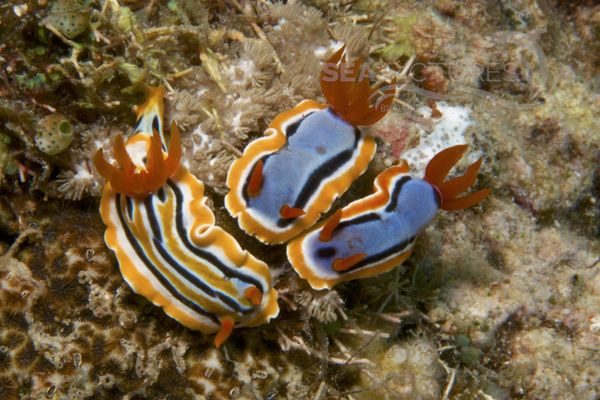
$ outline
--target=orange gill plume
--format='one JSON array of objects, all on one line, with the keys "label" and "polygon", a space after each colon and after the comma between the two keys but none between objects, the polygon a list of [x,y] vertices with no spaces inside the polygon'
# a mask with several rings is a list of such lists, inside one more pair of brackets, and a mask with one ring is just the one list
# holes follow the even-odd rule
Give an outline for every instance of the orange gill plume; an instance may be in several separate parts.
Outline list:
[{"label": "orange gill plume", "polygon": [[150,141],[145,169],[140,170],[132,161],[126,149],[123,136],[117,136],[114,146],[114,157],[119,167],[113,166],[104,159],[102,148],[98,150],[94,157],[94,163],[98,172],[109,181],[113,190],[119,193],[134,196],[144,196],[155,191],[166,183],[167,179],[177,170],[182,155],[179,131],[174,122],[171,131],[171,136],[167,156],[163,156],[162,143],[159,134],[155,129]]},{"label": "orange gill plume", "polygon": [[362,126],[371,125],[382,119],[391,107],[396,91],[395,79],[381,91],[381,95],[377,95],[382,86],[373,89],[370,85],[367,69],[363,69],[363,60],[359,59],[355,62],[347,63],[345,44],[325,62],[321,75],[321,89],[332,109],[346,121],[354,126]]},{"label": "orange gill plume", "polygon": [[440,208],[444,210],[457,210],[470,207],[478,203],[487,197],[491,191],[490,189],[483,189],[473,193],[460,197],[457,196],[468,189],[475,181],[482,162],[482,158],[470,165],[464,174],[446,181],[444,180],[451,169],[458,161],[467,149],[468,145],[457,145],[446,149],[435,155],[427,165],[424,179],[431,184],[438,190],[441,200],[441,204]]}]

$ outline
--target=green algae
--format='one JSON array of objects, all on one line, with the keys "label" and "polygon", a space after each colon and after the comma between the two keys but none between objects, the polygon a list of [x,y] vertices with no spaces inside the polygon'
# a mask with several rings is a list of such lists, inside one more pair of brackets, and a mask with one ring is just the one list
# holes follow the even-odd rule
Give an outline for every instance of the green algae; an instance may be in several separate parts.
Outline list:
[{"label": "green algae", "polygon": [[412,42],[413,28],[417,21],[417,16],[411,15],[394,17],[393,22],[394,31],[392,35],[392,40],[393,42],[384,47],[380,52],[383,59],[388,62],[394,62],[402,58],[409,58],[416,50]]}]

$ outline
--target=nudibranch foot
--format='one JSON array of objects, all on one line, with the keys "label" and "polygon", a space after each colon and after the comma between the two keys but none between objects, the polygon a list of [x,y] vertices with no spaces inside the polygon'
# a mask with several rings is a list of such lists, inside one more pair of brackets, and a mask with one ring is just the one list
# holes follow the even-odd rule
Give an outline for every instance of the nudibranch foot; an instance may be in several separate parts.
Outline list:
[{"label": "nudibranch foot", "polygon": [[329,104],[338,115],[354,126],[363,126],[372,125],[384,117],[391,107],[396,92],[395,81],[385,87],[382,93],[377,97],[380,88],[371,88],[367,69],[363,68],[364,62],[360,59],[352,63],[347,62],[346,49],[345,44],[327,60],[321,74],[321,89]]},{"label": "nudibranch foot", "polygon": [[412,252],[416,238],[433,220],[439,209],[452,210],[469,207],[481,201],[491,192],[487,188],[461,197],[457,197],[474,183],[482,160],[473,163],[463,175],[444,182],[447,174],[466,150],[466,146],[455,146],[438,153],[427,166],[425,179],[419,179],[410,175],[408,165],[403,162],[382,172],[375,180],[373,194],[353,202],[335,213],[325,221],[294,239],[287,246],[287,256],[294,269],[315,289],[332,288],[335,284],[345,281],[372,276],[388,271],[401,264]]}]

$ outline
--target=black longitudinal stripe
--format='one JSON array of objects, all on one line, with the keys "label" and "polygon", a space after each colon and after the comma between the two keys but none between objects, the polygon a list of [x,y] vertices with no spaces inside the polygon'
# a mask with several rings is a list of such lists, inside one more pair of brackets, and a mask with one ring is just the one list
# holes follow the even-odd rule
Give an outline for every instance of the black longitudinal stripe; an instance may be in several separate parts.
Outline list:
[{"label": "black longitudinal stripe", "polygon": [[[255,167],[258,161],[262,160],[265,166],[266,162],[270,155],[275,153],[280,150],[278,150],[262,157],[253,164],[250,171],[247,175],[244,183],[242,186],[242,197],[247,204],[249,203],[250,199],[247,192],[247,188],[249,184],[250,178]],[[291,136],[295,134],[303,121],[310,115],[316,111],[312,111],[287,126],[284,133],[288,141]],[[287,145],[287,141],[286,144],[281,148],[285,148]]]},{"label": "black longitudinal stripe", "polygon": [[153,243],[156,249],[166,262],[186,279],[207,294],[211,296],[219,299],[233,310],[240,313],[245,314],[253,311],[253,308],[242,307],[236,300],[219,291],[215,291],[200,279],[191,273],[174,259],[156,238],[153,238]]},{"label": "black longitudinal stripe", "polygon": [[144,201],[144,205],[146,209],[150,226],[154,237],[161,241],[162,241],[162,235],[161,228],[155,213],[154,210],[152,198],[155,194],[150,194],[145,197]]},{"label": "black longitudinal stripe", "polygon": [[123,227],[126,236],[129,243],[133,248],[136,254],[147,268],[171,295],[183,304],[197,313],[206,317],[219,326],[219,321],[215,315],[202,308],[201,306],[179,293],[175,287],[161,274],[147,257],[143,250],[138,243],[131,231],[123,215],[121,208],[121,194],[116,194],[115,200],[116,208],[120,223]]},{"label": "black longitudinal stripe", "polygon": [[[160,133],[162,133],[160,129],[160,124],[159,120],[157,116],[154,116],[152,121],[152,125],[153,129],[159,132]],[[150,134],[150,133],[151,132],[147,133]]]},{"label": "black longitudinal stripe", "polygon": [[163,203],[165,202],[166,198],[166,194],[163,187],[162,186],[158,189],[157,193],[158,199]]},{"label": "black longitudinal stripe", "polygon": [[[338,224],[333,232],[334,233],[338,230],[344,229],[344,228],[369,222],[381,220],[381,216],[374,212],[370,212],[372,213],[365,214],[355,218],[343,221]],[[386,213],[392,211],[396,208],[400,191],[401,191],[403,185],[411,179],[408,175],[396,182],[388,203],[385,209]]]},{"label": "black longitudinal stripe", "polygon": [[128,216],[130,220],[133,220],[133,202],[132,198],[128,197],[126,197],[126,211]]},{"label": "black longitudinal stripe", "polygon": [[244,307],[229,296],[219,291],[213,289],[197,276],[192,273],[171,256],[167,250],[163,246],[161,237],[160,224],[154,209],[153,202],[154,195],[151,194],[146,197],[144,201],[147,216],[154,236],[152,242],[159,253],[170,267],[191,284],[207,294],[208,295],[219,299],[235,311],[245,313],[252,312],[252,308]]},{"label": "black longitudinal stripe", "polygon": [[307,114],[298,120],[288,125],[285,129],[285,135],[289,141],[289,138],[293,136],[297,131],[300,125],[312,112],[308,114]]},{"label": "black longitudinal stripe", "polygon": [[362,260],[358,263],[350,268],[340,273],[340,275],[351,272],[364,267],[368,265],[377,263],[389,257],[402,253],[406,248],[409,245],[415,240],[415,236],[413,236],[383,251],[373,255],[369,256]]},{"label": "black longitudinal stripe", "polygon": [[[355,138],[352,148],[342,151],[322,164],[311,173],[298,195],[293,205],[296,208],[304,209],[309,200],[317,190],[320,185],[337,172],[339,168],[351,159],[357,148],[358,150],[362,137],[361,132],[357,129],[354,130]],[[295,217],[291,219],[279,219],[277,223],[278,227],[285,227],[291,224],[295,221]]]},{"label": "black longitudinal stripe", "polygon": [[355,218],[340,222],[336,227],[333,232],[334,233],[339,230],[343,229],[349,226],[359,225],[364,223],[381,220],[381,216],[376,213],[369,213]]},{"label": "black longitudinal stripe", "polygon": [[441,197],[441,193],[434,187],[432,187],[434,194],[435,201],[438,208],[441,208],[441,204],[442,200]]},{"label": "black longitudinal stripe", "polygon": [[183,196],[180,189],[170,179],[167,182],[175,194],[177,203],[176,212],[176,228],[180,239],[186,248],[194,254],[212,265],[218,269],[228,278],[236,278],[243,282],[253,285],[261,289],[262,294],[266,294],[268,288],[263,287],[260,281],[250,276],[246,275],[236,268],[232,268],[224,264],[219,258],[207,251],[201,249],[192,244],[186,232],[183,222],[183,215],[182,210]]},{"label": "black longitudinal stripe", "polygon": [[394,188],[390,197],[388,204],[385,209],[386,212],[390,212],[396,209],[398,202],[399,195],[404,184],[410,180],[411,180],[411,176],[405,176],[395,182]]}]

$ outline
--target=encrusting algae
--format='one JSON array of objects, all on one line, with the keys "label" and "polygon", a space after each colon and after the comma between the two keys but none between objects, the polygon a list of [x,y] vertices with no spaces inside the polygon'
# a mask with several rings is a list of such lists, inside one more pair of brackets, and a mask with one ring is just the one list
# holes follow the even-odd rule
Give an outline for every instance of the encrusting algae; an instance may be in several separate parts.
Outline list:
[{"label": "encrusting algae", "polygon": [[[0,196],[0,399],[312,398],[369,399],[560,398],[595,399],[600,376],[595,363],[600,327],[598,314],[600,202],[598,159],[600,147],[596,77],[598,66],[590,55],[598,54],[597,7],[585,2],[458,2],[318,1],[275,3],[256,1],[59,1],[12,2],[0,8]],[[290,266],[283,246],[267,246],[242,232],[223,206],[228,168],[277,115],[307,99],[325,102],[319,91],[320,66],[345,42],[349,59],[365,58],[371,86],[397,78],[397,94],[387,116],[366,130],[378,145],[371,164],[324,216],[370,194],[376,176],[406,156],[416,175],[438,149],[466,143],[471,150],[457,166],[459,172],[484,157],[473,191],[492,188],[492,195],[479,205],[457,213],[443,213],[420,236],[407,262],[385,274],[338,284],[331,290],[314,291]],[[104,242],[105,227],[97,210],[105,181],[93,165],[93,156],[100,148],[110,164],[116,138],[137,124],[130,106],[144,102],[147,85],[165,87],[163,157],[169,152],[168,128],[175,121],[180,132],[181,164],[194,179],[204,182],[204,205],[214,212],[214,227],[221,226],[243,248],[268,264],[270,284],[278,292],[279,315],[267,324],[236,330],[217,350],[212,336],[186,328],[129,287],[119,271],[117,258]],[[64,116],[72,135],[48,153],[35,137],[49,137],[39,124],[50,115]],[[239,303],[250,308],[255,294]],[[132,157],[141,172],[146,164]],[[132,199],[142,205],[143,194]]]}]

